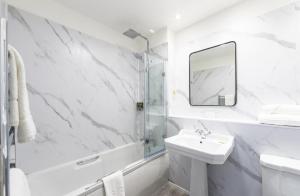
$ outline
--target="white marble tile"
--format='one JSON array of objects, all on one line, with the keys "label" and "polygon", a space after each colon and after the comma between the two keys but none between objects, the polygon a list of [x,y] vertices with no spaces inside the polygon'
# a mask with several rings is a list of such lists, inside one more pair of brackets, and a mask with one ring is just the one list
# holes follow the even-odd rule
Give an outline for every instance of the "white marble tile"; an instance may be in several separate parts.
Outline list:
[{"label": "white marble tile", "polygon": [[[171,117],[168,121],[168,130],[169,136],[176,134],[177,131],[183,128],[200,128],[205,127],[213,132],[232,134],[235,138],[235,146],[233,152],[224,165],[208,165],[209,191],[211,196],[238,196],[242,195],[249,196],[257,196],[261,195],[261,169],[259,161],[259,157],[262,153],[294,158],[295,159],[300,159],[300,153],[298,150],[300,147],[300,128],[277,126],[255,124],[213,120],[200,120],[196,118],[192,119]],[[186,187],[189,183],[188,175],[182,175],[189,172],[190,172],[190,163],[187,163],[187,158],[176,155],[174,159],[177,161],[170,162],[170,180],[179,185]],[[170,155],[170,160],[172,160],[172,155]]]},{"label": "white marble tile", "polygon": [[[208,172],[209,192],[211,196],[260,196],[262,188],[261,169],[258,156],[263,153],[300,159],[300,142],[300,128],[263,125],[257,123],[256,119],[262,105],[269,104],[300,104],[300,82],[299,77],[300,71],[299,67],[300,61],[299,51],[300,37],[300,16],[299,1],[287,6],[271,11],[260,16],[241,21],[237,20],[230,25],[215,32],[199,33],[198,39],[188,40],[181,37],[176,43],[175,66],[173,75],[176,79],[170,87],[176,87],[170,101],[170,112],[175,116],[168,119],[168,136],[176,135],[181,128],[200,128],[204,126],[214,132],[228,133],[235,136],[235,149],[224,165],[208,165]],[[189,89],[188,80],[188,56],[191,52],[229,41],[237,41],[237,62],[238,98],[236,107],[190,107],[188,100]],[[191,169],[184,157],[175,156],[176,162],[170,164],[170,180],[186,188],[189,184],[188,175],[182,175]]]},{"label": "white marble tile", "polygon": [[187,196],[189,195],[187,191],[182,189],[181,188],[177,186],[172,183],[169,182],[167,183],[161,187],[150,196]]},{"label": "white marble tile", "polygon": [[18,144],[17,151],[17,165],[29,173],[86,156],[90,154],[110,149],[133,142],[138,140],[140,131],[136,109],[136,102],[138,98],[139,72],[137,55],[129,50],[96,39],[43,18],[32,15],[26,12],[9,7],[9,43],[19,51],[25,62],[30,102],[33,117],[38,130],[37,138],[34,142],[26,144]]},{"label": "white marble tile", "polygon": [[170,181],[187,190],[191,189],[190,188],[190,178],[191,170],[190,172],[191,164],[191,159],[187,157],[179,155],[175,153],[169,152],[170,162],[169,175],[169,179]]},{"label": "white marble tile", "polygon": [[151,54],[159,58],[165,60],[163,61],[168,61],[168,43],[166,42],[167,43],[163,43],[156,46],[150,49]]},{"label": "white marble tile", "polygon": [[[168,86],[173,89],[170,101],[170,112],[175,115],[179,115],[196,116],[205,118],[224,119],[255,121],[262,105],[269,104],[300,104],[300,80],[298,76],[300,73],[299,63],[300,63],[299,49],[300,39],[298,35],[300,34],[300,13],[297,2],[256,17],[234,21],[226,27],[215,28],[210,31],[208,26],[204,33],[194,26],[195,34],[189,33],[185,34],[175,40],[175,62],[172,68],[172,83]],[[236,41],[237,45],[237,80],[238,88],[237,103],[236,107],[229,108],[219,107],[190,107],[188,100],[189,96],[189,71],[188,58],[190,53],[196,51],[222,43],[229,41]],[[210,19],[204,24],[209,24],[215,26],[219,24],[209,23]],[[192,32],[194,27],[190,27],[188,32]],[[188,38],[192,34],[194,38]]]}]

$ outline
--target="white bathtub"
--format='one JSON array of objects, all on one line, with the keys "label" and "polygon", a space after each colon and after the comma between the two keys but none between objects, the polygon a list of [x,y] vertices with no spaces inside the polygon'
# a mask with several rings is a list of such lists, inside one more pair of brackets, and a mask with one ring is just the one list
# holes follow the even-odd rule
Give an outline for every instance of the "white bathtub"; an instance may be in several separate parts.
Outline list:
[{"label": "white bathtub", "polygon": [[[130,144],[108,151],[71,162],[52,168],[31,174],[28,175],[29,184],[33,196],[82,196],[86,195],[91,196],[95,195],[99,196],[104,195],[103,185],[101,179],[103,177],[118,170],[125,170],[124,178],[125,182],[126,195],[135,196],[146,196],[151,194],[156,189],[168,181],[168,170],[169,164],[167,154],[162,153],[158,156],[150,158],[146,160],[143,157],[143,148],[142,144]],[[136,182],[139,182],[139,187],[136,186]]]}]

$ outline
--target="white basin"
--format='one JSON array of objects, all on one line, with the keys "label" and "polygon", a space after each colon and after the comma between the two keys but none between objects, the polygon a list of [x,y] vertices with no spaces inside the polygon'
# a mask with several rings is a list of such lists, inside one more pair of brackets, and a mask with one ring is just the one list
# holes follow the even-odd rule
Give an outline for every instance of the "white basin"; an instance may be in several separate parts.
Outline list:
[{"label": "white basin", "polygon": [[233,149],[234,143],[234,137],[229,135],[213,134],[208,135],[205,139],[202,139],[200,135],[193,130],[181,130],[179,134],[175,136],[165,139],[166,146],[169,151],[172,151],[194,159],[195,159],[211,164],[223,164],[231,153]]},{"label": "white basin", "polygon": [[212,164],[223,164],[226,160],[232,151],[234,146],[234,137],[229,135],[219,134],[211,134],[204,136],[204,134],[201,135],[194,130],[190,130],[182,129],[178,135],[165,139],[165,144],[167,149],[171,152],[180,154],[192,158],[191,173],[190,196],[208,196],[207,175],[207,163]]}]

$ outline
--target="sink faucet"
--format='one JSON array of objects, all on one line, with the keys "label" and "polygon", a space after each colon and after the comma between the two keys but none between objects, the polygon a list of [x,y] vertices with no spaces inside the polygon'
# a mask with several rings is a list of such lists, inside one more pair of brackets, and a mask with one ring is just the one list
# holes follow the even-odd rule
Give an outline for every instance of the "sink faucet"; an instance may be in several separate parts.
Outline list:
[{"label": "sink faucet", "polygon": [[200,129],[196,129],[195,132],[196,133],[197,133],[201,136],[204,132],[205,131],[201,129],[200,131]]},{"label": "sink faucet", "polygon": [[209,130],[205,130],[203,133],[202,139],[203,138],[204,139],[209,135],[211,134],[211,131]]},{"label": "sink faucet", "polygon": [[211,134],[211,131],[207,129],[203,130],[204,129],[197,129],[196,128],[195,133],[198,133],[201,137],[202,139],[206,139],[207,136]]}]

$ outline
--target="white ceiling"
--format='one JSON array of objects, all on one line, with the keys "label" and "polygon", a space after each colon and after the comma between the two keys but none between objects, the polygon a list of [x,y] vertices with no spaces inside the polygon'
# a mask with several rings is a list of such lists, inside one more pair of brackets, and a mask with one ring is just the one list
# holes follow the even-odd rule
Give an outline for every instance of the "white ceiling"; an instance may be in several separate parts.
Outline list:
[{"label": "white ceiling", "polygon": [[[237,3],[246,0],[55,0],[55,1],[84,14],[100,22],[121,33],[125,32],[128,28],[132,28],[146,35],[150,35],[149,28],[158,31],[166,26],[173,30],[176,31],[180,30],[206,17],[226,8],[230,7]],[[176,17],[177,13],[181,15],[181,19],[177,21]]]}]

